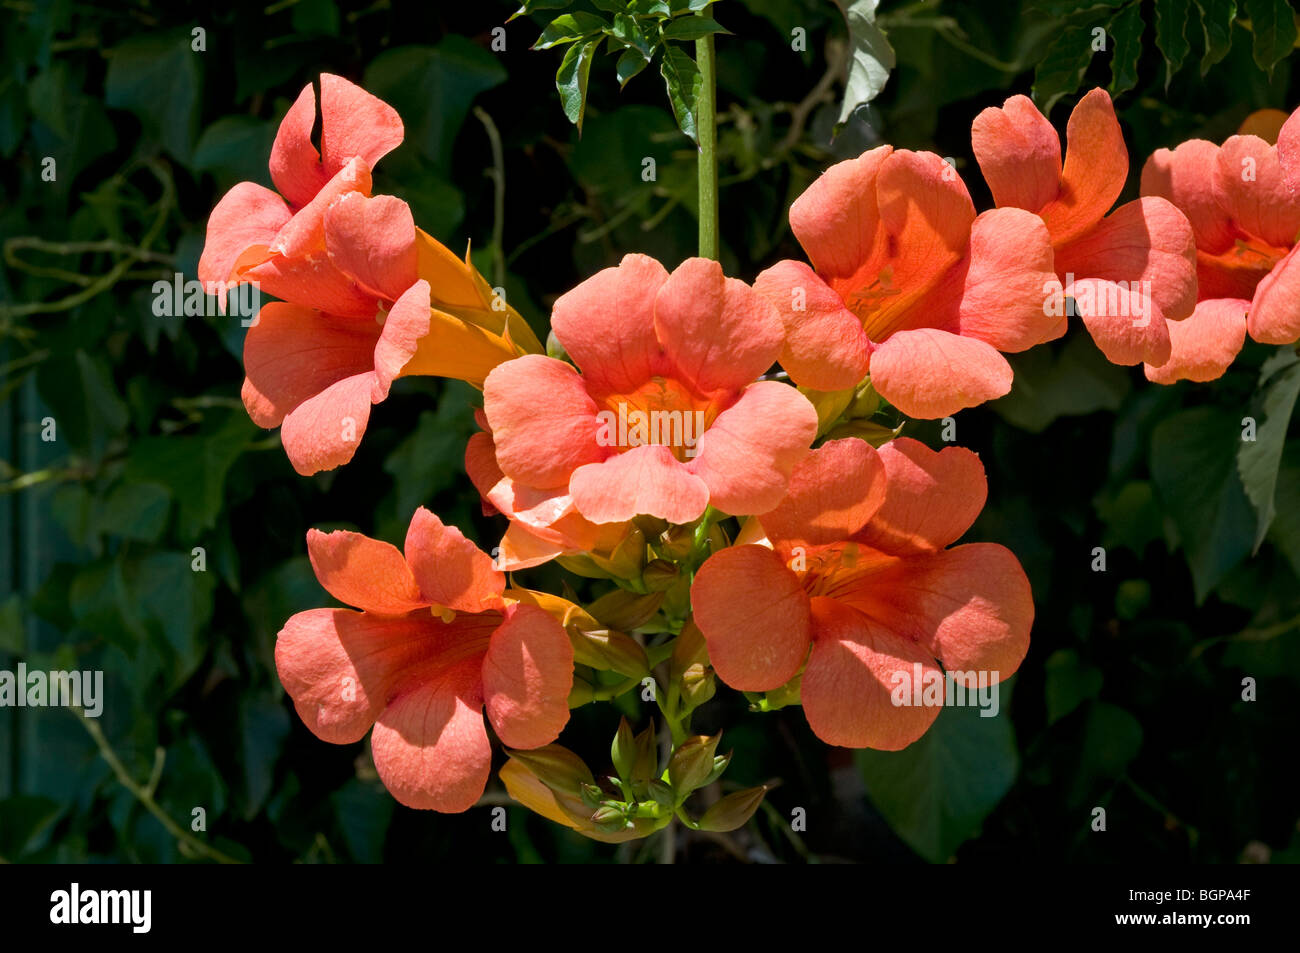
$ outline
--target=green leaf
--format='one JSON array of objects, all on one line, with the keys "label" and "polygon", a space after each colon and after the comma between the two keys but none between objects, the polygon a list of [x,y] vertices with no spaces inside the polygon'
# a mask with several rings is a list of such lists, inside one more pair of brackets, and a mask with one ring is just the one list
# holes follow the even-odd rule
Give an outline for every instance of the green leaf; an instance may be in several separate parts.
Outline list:
[{"label": "green leaf", "polygon": [[536,12],[551,10],[563,9],[571,5],[574,0],[523,0],[522,5],[505,22],[510,22],[518,17]]},{"label": "green leaf", "polygon": [[1155,488],[1164,510],[1176,526],[1192,575],[1198,604],[1252,549],[1257,521],[1242,486],[1235,462],[1243,434],[1238,416],[1220,408],[1205,406],[1179,412],[1163,420],[1153,430],[1150,449],[1150,468]]},{"label": "green leaf", "polygon": [[638,51],[647,62],[652,57],[654,50],[652,43],[635,19],[620,13],[614,17],[613,27],[607,31],[613,40],[631,49]]},{"label": "green leaf", "polygon": [[1297,39],[1294,11],[1286,0],[1245,0],[1245,11],[1250,20],[1254,36],[1253,53],[1256,64],[1271,75],[1276,64],[1289,54],[1294,47]]},{"label": "green leaf", "polygon": [[109,51],[104,100],[110,107],[129,110],[139,118],[147,135],[157,140],[176,157],[188,163],[197,126],[201,81],[200,59],[206,54],[192,50],[190,32],[188,28],[164,33],[146,33],[135,36]]},{"label": "green leaf", "polygon": [[[935,863],[947,861],[962,843],[977,833],[981,824],[1012,786],[1020,766],[1011,724],[1005,712],[997,717],[983,717],[975,706],[945,708],[926,734],[902,751],[889,752],[864,749],[855,753],[855,760],[863,776],[870,799],[897,834],[925,859]],[[1003,703],[1009,694],[1003,684],[1001,695]]]},{"label": "green leaf", "polygon": [[273,123],[247,116],[239,115],[219,118],[202,132],[196,145],[192,166],[195,171],[215,173],[219,187],[229,187],[240,181],[252,181],[269,187],[271,183],[267,168],[267,160],[276,132],[276,127]]},{"label": "green leaf", "polygon": [[1108,29],[1113,45],[1111,64],[1111,77],[1110,92],[1112,96],[1117,96],[1136,86],[1138,66],[1142,50],[1142,39],[1145,23],[1142,17],[1140,4],[1134,3],[1121,11],[1110,23]]},{"label": "green leaf", "polygon": [[194,572],[189,553],[156,552],[137,560],[133,558],[122,565],[117,607],[124,624],[142,642],[134,657],[148,667],[161,665],[165,687],[169,692],[177,688],[193,674],[207,648],[202,636],[211,615],[215,578],[212,572]]},{"label": "green leaf", "polygon": [[179,505],[177,530],[182,540],[201,544],[201,534],[213,526],[222,508],[224,483],[227,472],[257,430],[242,411],[232,411],[214,423],[209,423],[197,434],[145,438],[136,442],[132,449],[126,472],[128,480],[156,482],[170,488]]},{"label": "green leaf", "polygon": [[1045,679],[1045,698],[1048,724],[1054,723],[1069,714],[1090,698],[1095,698],[1099,692],[1102,684],[1102,671],[1094,666],[1081,661],[1073,649],[1055,651],[1044,663]]},{"label": "green leaf", "polygon": [[362,85],[367,91],[391,104],[404,119],[407,140],[445,172],[450,169],[456,138],[477,96],[505,81],[507,73],[499,58],[464,37],[451,35],[434,46],[407,46],[387,51],[372,61],[365,71]]},{"label": "green leaf", "polygon": [[599,41],[588,41],[570,46],[566,52],[556,76],[556,83],[565,115],[577,128],[581,135],[591,62]]},{"label": "green leaf", "polygon": [[1054,105],[1064,96],[1071,95],[1077,91],[1095,52],[1093,30],[1100,25],[1101,20],[1065,24],[1056,39],[1048,48],[1035,70],[1033,96],[1044,115],[1049,115]]},{"label": "green leaf", "polygon": [[1143,738],[1142,726],[1134,716],[1123,708],[1104,702],[1095,701],[1090,704],[1081,742],[1078,746],[1081,756],[1074,779],[1070,785],[1070,798],[1074,804],[1082,804],[1098,781],[1111,781],[1124,775],[1129,765],[1140,751]]},{"label": "green leaf", "polygon": [[1276,514],[1275,493],[1287,431],[1300,390],[1300,359],[1293,350],[1283,349],[1271,356],[1261,367],[1259,383],[1262,420],[1258,425],[1254,441],[1242,441],[1237,456],[1237,468],[1247,495],[1258,514],[1253,552],[1257,552]]},{"label": "green leaf", "polygon": [[127,406],[119,395],[106,361],[100,356],[93,357],[79,348],[71,358],[60,356],[44,362],[37,372],[37,389],[54,417],[56,439],[93,456],[99,456],[106,448],[109,440],[124,430],[129,420]]},{"label": "green leaf", "polygon": [[1223,59],[1230,51],[1232,40],[1232,29],[1237,13],[1237,0],[1195,0],[1200,12],[1205,41],[1205,51],[1200,66],[1202,77],[1208,72],[1209,68]]},{"label": "green leaf", "polygon": [[594,14],[578,11],[571,14],[564,14],[550,22],[531,49],[538,50],[545,50],[561,44],[570,43],[590,34],[601,32],[609,27],[608,22]]},{"label": "green leaf", "polygon": [[1293,441],[1285,446],[1277,478],[1275,498],[1278,503],[1278,512],[1269,530],[1268,539],[1288,560],[1295,575],[1300,577],[1300,442]]},{"label": "green leaf", "polygon": [[674,40],[691,41],[712,34],[729,34],[731,32],[711,18],[706,17],[694,16],[674,20],[665,27],[663,33],[665,38]]},{"label": "green leaf", "polygon": [[1068,335],[1065,345],[1055,355],[1051,347],[1041,346],[1021,354],[1008,356],[1014,371],[1012,389],[1008,394],[990,405],[995,412],[1014,425],[1034,433],[1040,432],[1059,417],[1084,415],[1101,410],[1117,410],[1132,386],[1124,369],[1108,362],[1087,334]]},{"label": "green leaf", "polygon": [[616,64],[616,76],[621,88],[636,75],[645,69],[649,62],[636,49],[627,49],[619,57]]},{"label": "green leaf", "polygon": [[142,482],[125,482],[119,484],[109,495],[96,515],[96,528],[98,532],[144,542],[154,542],[160,537],[165,527],[172,496],[167,487],[158,483]]},{"label": "green leaf", "polygon": [[678,47],[669,46],[665,49],[660,71],[666,83],[668,95],[678,127],[698,145],[697,117],[697,103],[702,91],[702,77],[692,57]]},{"label": "green leaf", "polygon": [[872,101],[883,89],[896,62],[895,53],[886,36],[874,22],[878,0],[856,0],[846,11],[851,51],[851,60],[845,94],[836,127],[842,126],[859,106]]},{"label": "green leaf", "polygon": [[1186,37],[1187,22],[1190,12],[1188,0],[1155,0],[1156,22],[1156,44],[1164,57],[1166,66],[1165,89],[1167,90],[1174,74],[1180,69],[1191,48]]}]

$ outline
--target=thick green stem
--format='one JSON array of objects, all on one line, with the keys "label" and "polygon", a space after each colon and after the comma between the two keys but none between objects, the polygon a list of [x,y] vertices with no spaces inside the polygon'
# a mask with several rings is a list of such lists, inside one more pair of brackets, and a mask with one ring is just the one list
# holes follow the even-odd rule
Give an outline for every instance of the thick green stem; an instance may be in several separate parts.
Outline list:
[{"label": "thick green stem", "polygon": [[696,40],[696,58],[701,80],[700,92],[696,105],[696,127],[699,140],[698,168],[699,200],[699,256],[719,260],[718,173],[716,155],[716,78],[714,44],[714,36],[710,34]]}]

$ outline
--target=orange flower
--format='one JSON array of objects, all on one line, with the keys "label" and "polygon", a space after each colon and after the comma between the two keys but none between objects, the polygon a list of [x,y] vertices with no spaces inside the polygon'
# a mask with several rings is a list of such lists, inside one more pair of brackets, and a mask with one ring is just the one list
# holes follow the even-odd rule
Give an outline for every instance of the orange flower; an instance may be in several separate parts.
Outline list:
[{"label": "orange flower", "polygon": [[938,664],[963,688],[994,684],[1014,673],[1026,654],[1033,615],[1031,587],[1016,557],[1002,545],[975,543],[945,549],[965,532],[983,507],[988,487],[977,455],[954,446],[937,453],[905,437],[876,450],[859,439],[831,440],[795,468],[786,500],[742,536],[767,540],[730,547],[711,556],[696,574],[692,590],[693,617],[707,640],[710,661],[721,680],[742,691],[766,692],[783,686],[801,672],[802,706],[815,735],[831,745],[897,750],[920,738],[938,715],[937,704],[898,704],[896,690],[920,672],[924,681],[940,680]]},{"label": "orange flower", "polygon": [[1178,322],[1192,314],[1196,298],[1195,242],[1185,215],[1163,198],[1146,196],[1108,213],[1123,189],[1128,171],[1128,156],[1111,99],[1103,89],[1094,89],[1082,98],[1071,114],[1067,128],[1068,149],[1062,164],[1060,140],[1048,119],[1025,96],[1013,96],[1000,108],[987,108],[975,119],[972,130],[973,151],[998,206],[1024,209],[1039,214],[1050,232],[1056,272],[1098,347],[1116,364],[1163,364],[1171,354],[1168,321]]},{"label": "orange flower", "polygon": [[686,261],[670,275],[657,261],[642,255],[627,255],[619,266],[605,269],[560,298],[553,307],[553,333],[578,366],[538,355],[527,355],[495,367],[484,384],[484,410],[491,429],[494,459],[514,498],[502,511],[517,514],[543,504],[558,517],[574,511],[590,524],[621,523],[645,513],[677,524],[695,521],[710,504],[733,515],[770,510],[783,497],[790,470],[811,444],[817,427],[816,411],[796,389],[775,381],[754,381],[774,363],[783,337],[779,316],[747,284],[724,276],[717,262],[699,258]]},{"label": "orange flower", "polygon": [[552,742],[568,720],[574,654],[562,624],[541,608],[504,599],[505,576],[492,567],[491,558],[423,507],[414,513],[405,542],[405,555],[393,546],[352,532],[308,532],[308,551],[319,582],[332,596],[363,611],[318,608],[293,615],[278,636],[275,653],[280,679],[307,727],[320,739],[341,745],[358,741],[373,727],[372,745],[376,770],[395,799],[408,806],[447,812],[465,811],[482,795],[490,770],[491,754],[482,714],[484,708],[497,736],[512,748],[532,749]]},{"label": "orange flower", "polygon": [[304,476],[349,462],[367,426],[370,406],[385,400],[395,377],[414,374],[456,377],[480,386],[492,367],[521,353],[541,351],[541,345],[516,312],[501,301],[474,268],[415,227],[408,204],[392,196],[370,197],[370,166],[402,141],[402,123],[391,107],[339,76],[321,75],[321,150],[318,154],[310,138],[316,115],[313,88],[306,86],[281,123],[270,158],[271,177],[286,198],[251,182],[237,184],[220,202],[210,217],[198,275],[224,295],[227,282],[251,281],[284,301],[265,305],[245,338],[244,402],[253,421],[267,429],[283,425],[282,440],[292,465]]},{"label": "orange flower", "polygon": [[[1252,134],[1233,135],[1221,147],[1200,138],[1183,142],[1173,150],[1159,149],[1147,161],[1142,172],[1142,192],[1167,198],[1187,214],[1195,234],[1199,297],[1194,315],[1174,333],[1172,359],[1159,367],[1147,366],[1147,378],[1167,385],[1181,379],[1207,381],[1221,376],[1242,348],[1248,331],[1253,339],[1270,344],[1290,344],[1300,338],[1300,309],[1294,305],[1300,290],[1300,269],[1296,241],[1300,225],[1300,109],[1282,124],[1276,143]],[[1252,114],[1242,127],[1267,133],[1276,126],[1275,117]]]},{"label": "orange flower", "polygon": [[1063,321],[1046,313],[1043,302],[1060,297],[1047,231],[1037,216],[1010,208],[977,215],[960,176],[940,156],[881,147],[831,167],[792,204],[789,223],[813,265],[784,260],[759,275],[754,287],[780,311],[788,334],[779,360],[795,382],[818,390],[841,390],[857,385],[869,370],[875,390],[910,417],[938,418],[1008,393],[1013,371],[999,352],[1018,352],[1064,332]]}]

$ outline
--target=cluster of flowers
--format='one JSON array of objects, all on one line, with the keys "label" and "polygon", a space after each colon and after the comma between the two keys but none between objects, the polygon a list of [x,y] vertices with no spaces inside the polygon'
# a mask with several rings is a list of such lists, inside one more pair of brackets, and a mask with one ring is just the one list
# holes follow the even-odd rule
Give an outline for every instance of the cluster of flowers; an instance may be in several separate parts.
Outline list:
[{"label": "cluster of flowers", "polygon": [[[688,259],[673,270],[634,253],[558,298],[551,314],[556,358],[474,268],[417,228],[404,201],[371,193],[371,167],[403,140],[402,122],[390,107],[340,77],[321,76],[319,151],[313,144],[316,96],[306,87],[280,125],[269,163],[278,193],[242,182],[212,212],[199,276],[206,282],[254,281],[281,301],[266,305],[246,337],[244,403],[259,426],[279,427],[289,460],[305,476],[351,460],[371,412],[399,375],[437,375],[471,382],[484,398],[464,462],[486,510],[509,520],[494,558],[422,507],[412,517],[403,550],[353,532],[307,533],[308,554],[322,587],[351,609],[315,609],[290,618],[276,643],[278,673],[305,724],[324,741],[354,743],[371,730],[375,768],[396,799],[412,807],[461,812],[482,796],[492,761],[486,723],[516,754],[501,774],[519,801],[593,836],[639,836],[638,821],[593,830],[577,791],[591,774],[555,741],[574,705],[601,696],[591,673],[611,670],[635,684],[661,662],[679,679],[672,704],[697,704],[712,694],[712,676],[739,690],[799,701],[814,732],[829,744],[899,750],[925,733],[939,709],[898,706],[889,697],[900,671],[1013,674],[1027,653],[1034,601],[1017,557],[997,544],[954,545],[981,512],[988,491],[979,457],[957,446],[934,452],[915,440],[824,439],[872,390],[909,417],[940,418],[1009,392],[1013,371],[1004,356],[1064,334],[1069,300],[1109,360],[1144,365],[1154,381],[1221,374],[1249,333],[1271,343],[1300,337],[1300,318],[1283,304],[1300,216],[1293,145],[1300,127],[1289,121],[1277,147],[1251,135],[1156,153],[1143,171],[1143,197],[1113,211],[1129,162],[1109,96],[1095,89],[1069,118],[1067,156],[1049,122],[1022,96],[976,118],[972,146],[998,206],[979,215],[954,168],[936,155],[882,147],[832,167],[791,206],[790,223],[810,262],[780,261],[748,286],[708,259]],[[557,596],[509,586],[505,573],[554,560],[660,605],[676,604],[673,654],[655,653],[588,609]],[[567,790],[527,767],[546,764],[572,781]],[[719,529],[723,515],[741,519],[734,541]],[[620,612],[629,631],[648,616]],[[1255,179],[1236,174],[1249,157]]]}]

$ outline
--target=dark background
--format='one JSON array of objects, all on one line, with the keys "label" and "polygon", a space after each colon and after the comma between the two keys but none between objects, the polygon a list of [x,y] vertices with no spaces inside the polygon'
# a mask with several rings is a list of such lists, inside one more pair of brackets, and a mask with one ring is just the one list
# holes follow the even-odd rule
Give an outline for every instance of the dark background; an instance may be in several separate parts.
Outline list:
[{"label": "dark background", "polygon": [[[564,120],[553,82],[559,51],[529,52],[543,19],[508,24],[504,53],[489,46],[514,5],[501,2],[51,3],[5,0],[0,81],[0,229],[6,244],[0,279],[0,667],[104,669],[107,699],[99,725],[126,775],[155,792],[156,807],[188,831],[194,807],[207,812],[205,841],[242,860],[323,862],[466,859],[498,861],[653,859],[656,845],[601,846],[511,806],[507,833],[492,832],[488,806],[449,817],[397,808],[376,779],[364,745],[329,746],[304,730],[277,682],[272,655],[276,632],[292,612],[328,603],[305,559],[306,528],[347,526],[399,543],[413,507],[425,504],[491,548],[505,523],[483,517],[461,461],[477,393],[460,383],[404,378],[376,411],[353,463],[307,480],[294,474],[275,435],[254,428],[240,405],[242,327],[234,317],[155,317],[151,282],[195,271],[207,216],[221,194],[243,178],[270,185],[266,163],[275,128],[293,97],[323,70],[343,74],[395,105],[407,125],[406,143],[380,163],[374,189],[407,199],[420,226],[459,252],[471,240],[481,269],[494,273],[492,151],[479,106],[503,136],[506,200],[502,242],[509,298],[543,336],[553,298],[630,250],[674,264],[695,252],[694,147],[676,130],[656,68],[617,91],[611,56],[596,60],[583,137]],[[947,709],[925,739],[902,753],[852,753],[818,743],[796,708],[759,716],[727,688],[695,718],[697,730],[723,730],[736,785],[781,781],[750,828],[726,839],[678,838],[677,859],[1238,862],[1300,858],[1294,770],[1300,642],[1300,441],[1286,444],[1270,535],[1252,557],[1256,519],[1235,467],[1243,416],[1263,417],[1258,367],[1274,349],[1250,344],[1229,374],[1212,384],[1149,385],[1138,369],[1108,366],[1076,323],[1065,339],[1016,358],[1016,389],[1005,399],[959,415],[956,441],[979,452],[990,475],[990,504],[968,538],[1002,542],[1017,552],[1032,580],[1037,610],[1031,650],[993,720]],[[812,0],[723,0],[713,14],[735,34],[718,38],[723,259],[727,272],[749,280],[779,257],[801,257],[784,220],[789,202],[828,164],[883,141],[954,157],[980,209],[990,204],[969,149],[970,120],[1016,91],[1062,97],[1050,116],[1062,131],[1077,90],[1113,83],[1131,157],[1130,199],[1146,155],[1195,135],[1222,141],[1251,110],[1296,104],[1288,42],[1272,54],[1248,17],[1285,4],[1244,3],[1225,56],[1201,74],[1206,40],[1191,2],[885,2],[880,16],[900,61],[882,96],[830,142],[843,81],[818,83],[844,53],[845,22],[834,4]],[[63,709],[0,709],[0,858],[11,861],[177,861],[192,856],[118,778],[77,716]],[[560,740],[602,769],[619,711],[595,704],[578,710]],[[1080,57],[1079,34],[1124,16],[1113,51]],[[562,573],[548,566],[520,577],[531,587],[557,586]],[[620,706],[639,728],[651,714],[630,694]],[[915,424],[904,432],[937,444],[937,426]],[[656,158],[657,181],[641,181],[644,156]],[[56,181],[41,180],[44,157],[57,157]],[[1091,831],[1094,807],[1106,808],[1107,831]],[[791,51],[793,28],[806,29],[807,51]],[[40,440],[43,418],[55,418],[57,440]],[[204,547],[206,572],[191,571],[193,547]],[[806,811],[806,833],[789,830],[794,809]],[[1106,572],[1091,571],[1096,546],[1107,550]],[[1245,677],[1257,680],[1257,701],[1241,700]],[[191,51],[192,28],[206,30],[204,52]],[[1172,24],[1185,24],[1180,58]]]}]

